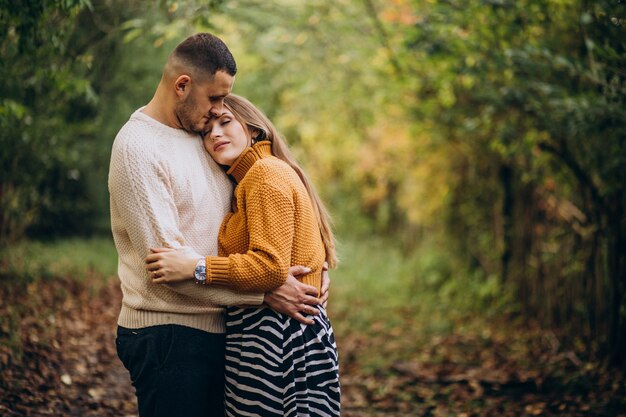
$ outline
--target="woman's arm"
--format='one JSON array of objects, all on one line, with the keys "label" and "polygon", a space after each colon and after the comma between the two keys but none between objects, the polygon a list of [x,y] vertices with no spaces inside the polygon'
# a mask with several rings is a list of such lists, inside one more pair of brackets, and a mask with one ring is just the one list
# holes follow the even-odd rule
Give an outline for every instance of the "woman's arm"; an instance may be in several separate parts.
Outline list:
[{"label": "woman's arm", "polygon": [[[242,254],[232,254],[226,257],[212,256],[206,257],[206,283],[210,285],[223,286],[237,291],[250,292],[268,292],[281,286],[286,280],[290,263],[293,238],[295,213],[291,195],[287,195],[284,189],[263,183],[247,196],[245,213],[249,236],[248,250]],[[147,257],[148,269],[154,273],[154,283],[170,283],[191,279],[198,259],[177,251],[159,249]],[[237,239],[237,236],[231,236],[226,239]]]}]

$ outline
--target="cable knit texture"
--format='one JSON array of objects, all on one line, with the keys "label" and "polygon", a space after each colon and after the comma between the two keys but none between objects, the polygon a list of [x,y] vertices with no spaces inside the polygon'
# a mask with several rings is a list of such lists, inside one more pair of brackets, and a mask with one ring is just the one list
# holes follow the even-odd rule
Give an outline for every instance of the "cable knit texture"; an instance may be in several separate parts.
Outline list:
[{"label": "cable knit texture", "polygon": [[199,286],[190,281],[169,285],[154,284],[148,274],[144,260],[151,247],[188,247],[196,254],[218,255],[217,238],[221,221],[229,211],[232,192],[231,182],[205,151],[198,136],[162,124],[143,113],[138,109],[120,131],[113,144],[108,183],[109,187],[112,231],[119,257],[118,270],[123,297],[118,324],[128,328],[139,328],[164,324],[177,324],[215,333],[224,333],[223,305],[260,305],[264,294],[256,293],[237,293],[227,288]]},{"label": "cable knit texture", "polygon": [[236,210],[226,216],[219,231],[219,256],[207,256],[207,282],[214,285],[225,286],[236,290],[266,292],[276,288],[284,283],[290,265],[303,265],[311,268],[312,272],[301,279],[304,283],[314,286],[320,291],[322,266],[325,258],[325,251],[311,201],[304,185],[296,173],[287,163],[271,155],[271,142],[262,141],[244,151],[227,172],[239,183],[235,190]]}]

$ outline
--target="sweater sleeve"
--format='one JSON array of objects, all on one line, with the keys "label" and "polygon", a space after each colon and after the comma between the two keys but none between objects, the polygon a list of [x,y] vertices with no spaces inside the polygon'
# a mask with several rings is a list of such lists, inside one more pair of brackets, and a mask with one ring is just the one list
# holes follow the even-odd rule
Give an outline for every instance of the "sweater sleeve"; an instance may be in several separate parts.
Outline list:
[{"label": "sweater sleeve", "polygon": [[286,191],[270,184],[263,184],[253,190],[246,199],[245,213],[249,234],[249,248],[245,254],[232,254],[227,257],[207,257],[207,283],[226,287],[240,291],[255,291],[268,292],[282,285],[286,280],[291,260],[291,252],[294,238],[295,210],[292,196]]},{"label": "sweater sleeve", "polygon": [[[166,168],[159,160],[156,149],[151,149],[136,138],[131,137],[113,148],[109,180],[109,187],[111,202],[123,220],[125,230],[133,247],[133,252],[142,259],[149,254],[151,247],[169,247],[178,248],[187,245],[179,228],[179,219]],[[212,305],[257,305],[262,303],[263,294],[243,294],[218,288],[208,291],[202,290],[191,281],[166,285],[173,291]],[[140,278],[150,279],[146,271]]]}]

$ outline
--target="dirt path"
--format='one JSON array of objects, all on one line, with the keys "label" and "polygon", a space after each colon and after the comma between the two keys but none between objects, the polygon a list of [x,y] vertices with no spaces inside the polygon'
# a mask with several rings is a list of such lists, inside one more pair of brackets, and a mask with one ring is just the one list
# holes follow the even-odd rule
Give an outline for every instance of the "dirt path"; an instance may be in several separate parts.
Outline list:
[{"label": "dirt path", "polygon": [[116,318],[121,298],[116,280],[111,280],[103,286],[99,280],[94,279],[81,283],[69,280],[60,280],[30,285],[25,288],[6,287],[1,289],[3,301],[8,303],[2,307],[4,331],[12,324],[17,325],[23,346],[21,350],[3,344],[0,348],[0,364],[6,369],[2,370],[3,380],[0,386],[0,416],[134,416],[136,407],[134,393],[129,380],[128,374],[116,356],[114,343]]},{"label": "dirt path", "polygon": [[[411,322],[401,324],[403,331],[391,329],[389,335],[382,329],[374,336],[351,333],[348,326],[336,326],[345,329],[337,337],[342,363],[342,417],[463,416],[597,416],[626,417],[626,387],[623,374],[588,368],[573,354],[560,352],[539,336],[537,346],[529,346],[531,338],[526,335],[522,339],[510,329],[488,335],[454,334],[435,337],[418,350],[409,350],[389,367],[365,370],[361,364],[368,355],[384,355],[403,345],[403,338],[411,337]],[[98,417],[113,416],[130,417],[136,415],[135,397],[127,373],[116,356],[114,344],[116,321],[121,297],[116,278],[103,284],[101,279],[89,278],[82,282],[63,280],[43,281],[26,285],[0,283],[0,416],[55,416]]]}]

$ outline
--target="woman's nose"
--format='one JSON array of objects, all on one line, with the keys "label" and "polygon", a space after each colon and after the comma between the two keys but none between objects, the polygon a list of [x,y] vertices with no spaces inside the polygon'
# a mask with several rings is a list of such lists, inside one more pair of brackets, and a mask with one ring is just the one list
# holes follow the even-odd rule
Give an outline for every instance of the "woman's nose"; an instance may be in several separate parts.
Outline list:
[{"label": "woman's nose", "polygon": [[210,138],[214,140],[222,136],[222,131],[219,127],[215,127],[211,130],[210,134]]}]

